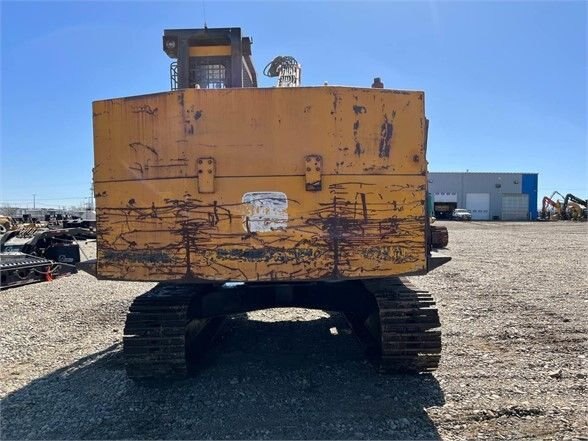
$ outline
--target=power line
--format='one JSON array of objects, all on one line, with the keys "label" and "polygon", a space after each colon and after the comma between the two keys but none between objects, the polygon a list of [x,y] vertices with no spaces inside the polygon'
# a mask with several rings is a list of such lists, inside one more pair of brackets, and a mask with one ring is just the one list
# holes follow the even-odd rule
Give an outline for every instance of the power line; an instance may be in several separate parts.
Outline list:
[{"label": "power line", "polygon": [[[87,199],[90,197],[88,196],[78,196],[77,197],[73,197],[51,198],[36,198],[36,201],[57,201],[64,200],[83,199]],[[34,200],[32,199],[2,199],[4,200],[0,200],[0,203],[9,202],[31,202]]]},{"label": "power line", "polygon": [[[37,203],[37,206],[44,208],[55,208],[59,206],[61,206],[64,204],[49,204]],[[78,205],[73,205],[76,206]]]}]

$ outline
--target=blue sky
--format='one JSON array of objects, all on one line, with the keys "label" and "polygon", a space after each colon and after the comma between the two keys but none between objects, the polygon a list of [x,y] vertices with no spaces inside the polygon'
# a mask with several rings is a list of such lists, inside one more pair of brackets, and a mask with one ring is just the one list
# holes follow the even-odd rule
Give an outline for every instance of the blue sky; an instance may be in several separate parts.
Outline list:
[{"label": "blue sky", "polygon": [[[202,27],[205,9],[208,27],[240,26],[254,40],[253,54],[258,72],[276,55],[294,55],[303,66],[303,85],[335,84],[369,87],[374,76],[381,76],[387,88],[424,90],[430,127],[428,157],[431,171],[506,171],[539,173],[539,198],[555,190],[588,196],[587,97],[587,2],[455,2],[433,1],[411,2],[219,2],[210,0],[189,2],[1,2],[1,112],[0,203],[31,206],[33,193],[39,206],[74,205],[89,195],[93,159],[91,105],[93,100],[169,90],[168,59],[161,49],[162,29]],[[260,76],[262,86],[273,86],[273,80]]]}]

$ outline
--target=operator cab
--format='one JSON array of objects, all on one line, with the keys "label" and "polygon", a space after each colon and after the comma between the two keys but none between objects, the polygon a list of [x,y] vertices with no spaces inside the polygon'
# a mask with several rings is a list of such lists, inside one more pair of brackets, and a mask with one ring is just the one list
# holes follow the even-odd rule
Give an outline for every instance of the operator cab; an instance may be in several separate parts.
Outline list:
[{"label": "operator cab", "polygon": [[251,57],[251,50],[252,40],[248,37],[242,37],[241,28],[206,28],[202,29],[176,29],[164,30],[163,41],[163,49],[168,56],[174,60],[170,66],[170,76],[171,90],[190,88],[217,89],[222,88],[251,87],[257,87],[257,78]]}]

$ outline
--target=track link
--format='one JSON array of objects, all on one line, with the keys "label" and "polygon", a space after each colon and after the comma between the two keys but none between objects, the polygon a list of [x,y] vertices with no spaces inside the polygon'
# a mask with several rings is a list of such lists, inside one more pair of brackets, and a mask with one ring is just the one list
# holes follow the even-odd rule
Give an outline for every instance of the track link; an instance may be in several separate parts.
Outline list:
[{"label": "track link", "polygon": [[383,373],[413,373],[434,371],[438,367],[441,350],[441,336],[439,316],[432,297],[427,291],[419,291],[405,279],[375,279],[363,281],[363,285],[375,298],[378,309],[363,320],[355,316],[348,317],[353,328],[362,342],[367,346],[368,355]]},{"label": "track link", "polygon": [[205,345],[203,340],[211,341],[221,322],[221,318],[205,319],[191,319],[190,314],[190,307],[194,299],[206,291],[205,286],[190,284],[166,284],[162,283],[135,299],[129,309],[124,329],[123,346],[127,375],[131,378],[138,380],[158,378],[179,379],[187,377],[190,373],[190,363]]}]

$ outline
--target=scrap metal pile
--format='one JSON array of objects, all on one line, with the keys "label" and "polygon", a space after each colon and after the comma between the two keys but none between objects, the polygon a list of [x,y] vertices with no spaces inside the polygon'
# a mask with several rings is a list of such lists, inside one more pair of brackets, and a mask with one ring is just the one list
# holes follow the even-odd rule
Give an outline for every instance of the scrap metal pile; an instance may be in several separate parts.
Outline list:
[{"label": "scrap metal pile", "polygon": [[80,251],[77,240],[95,238],[95,234],[92,230],[81,228],[71,228],[51,229],[32,224],[16,226],[0,235],[0,289],[8,288],[41,281],[50,281],[57,277],[77,273],[76,264],[80,262]]}]

